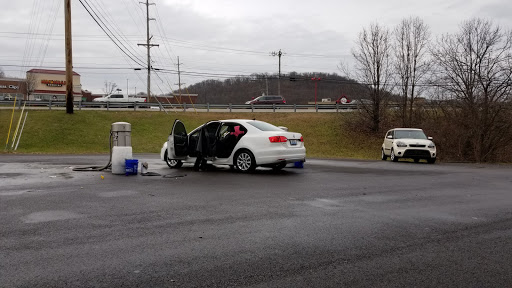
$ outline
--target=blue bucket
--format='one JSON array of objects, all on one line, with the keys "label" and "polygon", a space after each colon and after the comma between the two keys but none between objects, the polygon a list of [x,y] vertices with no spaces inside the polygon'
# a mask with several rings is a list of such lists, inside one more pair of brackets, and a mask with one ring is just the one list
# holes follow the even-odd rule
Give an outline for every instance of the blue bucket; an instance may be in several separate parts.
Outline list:
[{"label": "blue bucket", "polygon": [[304,167],[303,164],[305,162],[301,161],[296,161],[298,162],[294,162],[294,167],[297,168],[302,168]]},{"label": "blue bucket", "polygon": [[125,162],[125,172],[127,176],[130,175],[137,175],[138,173],[138,159],[126,159]]}]

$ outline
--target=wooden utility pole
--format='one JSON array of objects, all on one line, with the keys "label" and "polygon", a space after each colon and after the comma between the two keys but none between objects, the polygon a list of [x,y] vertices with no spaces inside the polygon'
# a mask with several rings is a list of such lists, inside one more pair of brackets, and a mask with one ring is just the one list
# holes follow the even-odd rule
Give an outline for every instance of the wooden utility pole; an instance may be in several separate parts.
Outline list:
[{"label": "wooden utility pole", "polygon": [[71,18],[71,0],[64,0],[65,2],[64,8],[65,12],[65,47],[66,69],[66,113],[73,114],[73,76],[72,55]]},{"label": "wooden utility pole", "polygon": [[151,5],[155,5],[155,3],[149,3],[149,0],[146,0],[146,2],[138,2],[141,4],[146,5],[147,23],[147,35],[146,44],[137,44],[140,46],[146,46],[147,50],[147,98],[147,102],[150,102],[151,88],[150,89],[151,77],[151,65],[150,48],[154,46],[160,46],[157,44],[150,44],[150,43],[152,36],[150,38],[149,29],[149,21],[152,20],[156,20],[153,18],[149,18],[149,6]]}]

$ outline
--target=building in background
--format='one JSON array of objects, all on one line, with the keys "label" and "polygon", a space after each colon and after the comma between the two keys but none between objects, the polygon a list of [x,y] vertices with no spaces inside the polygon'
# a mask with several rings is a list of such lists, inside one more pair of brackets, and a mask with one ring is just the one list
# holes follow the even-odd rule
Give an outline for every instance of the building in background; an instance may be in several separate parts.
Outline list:
[{"label": "building in background", "polygon": [[27,100],[27,92],[26,83],[25,79],[11,78],[0,78],[0,100],[14,100],[15,98],[18,100]]},{"label": "building in background", "polygon": [[[27,77],[26,79],[28,96],[28,100],[57,101],[66,101],[66,72],[59,70],[37,69],[32,69],[26,72]],[[82,96],[80,77],[79,73],[73,72],[73,95],[74,101],[80,101]]]}]

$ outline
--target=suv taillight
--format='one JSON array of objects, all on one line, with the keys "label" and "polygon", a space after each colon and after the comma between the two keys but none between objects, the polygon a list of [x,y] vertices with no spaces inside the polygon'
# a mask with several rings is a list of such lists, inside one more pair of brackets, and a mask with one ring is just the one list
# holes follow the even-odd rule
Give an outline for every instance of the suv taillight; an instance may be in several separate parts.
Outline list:
[{"label": "suv taillight", "polygon": [[270,142],[273,143],[279,143],[286,142],[289,140],[284,136],[271,136],[273,137],[269,137]]},{"label": "suv taillight", "polygon": [[300,142],[304,142],[303,136],[301,136],[300,141]]}]

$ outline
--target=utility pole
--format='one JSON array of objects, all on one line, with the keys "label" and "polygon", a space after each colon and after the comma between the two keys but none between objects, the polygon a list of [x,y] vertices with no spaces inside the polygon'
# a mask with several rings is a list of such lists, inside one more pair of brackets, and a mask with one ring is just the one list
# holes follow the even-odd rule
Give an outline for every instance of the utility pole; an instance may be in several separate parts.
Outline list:
[{"label": "utility pole", "polygon": [[[187,84],[185,83],[181,83],[181,77],[180,64],[184,64],[179,62],[179,56],[177,56],[177,62],[176,66],[177,64],[178,74],[178,80],[179,80],[177,84],[179,87],[179,94],[181,97],[181,85],[183,84]],[[180,100],[181,102],[181,98],[180,96]]]},{"label": "utility pole", "polygon": [[265,75],[266,89],[266,95],[268,96],[269,95],[268,84],[268,79],[266,75]]},{"label": "utility pole", "polygon": [[64,11],[65,9],[65,48],[66,70],[66,114],[73,114],[73,78],[72,55],[71,18],[71,0],[65,0]]},{"label": "utility pole", "polygon": [[279,66],[278,83],[278,95],[281,95],[280,90],[280,84],[281,68],[281,56],[285,53],[282,53],[281,49],[277,52],[271,52],[271,56],[278,56],[279,60]]},{"label": "utility pole", "polygon": [[138,44],[138,46],[146,46],[147,48],[147,73],[148,71],[147,78],[147,102],[150,102],[151,84],[151,65],[150,48],[156,46],[160,46],[157,44],[150,44],[150,39],[151,41],[152,35],[150,38],[149,29],[149,21],[152,20],[156,20],[153,18],[149,18],[149,6],[151,5],[155,5],[155,3],[149,3],[149,0],[146,0],[146,2],[138,2],[141,4],[146,5],[147,23],[147,39],[146,44]]}]

